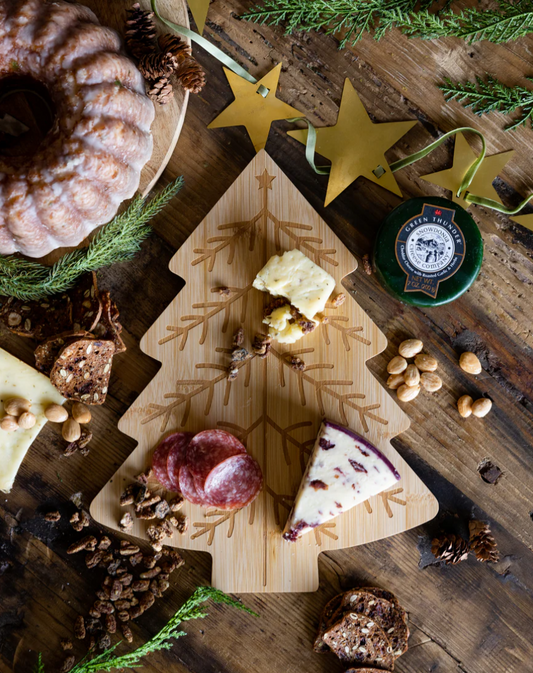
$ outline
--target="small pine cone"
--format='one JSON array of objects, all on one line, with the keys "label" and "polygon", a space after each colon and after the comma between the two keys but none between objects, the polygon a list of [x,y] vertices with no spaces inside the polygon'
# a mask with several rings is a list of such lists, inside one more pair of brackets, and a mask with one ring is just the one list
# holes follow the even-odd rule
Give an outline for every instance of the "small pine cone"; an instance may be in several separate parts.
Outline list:
[{"label": "small pine cone", "polygon": [[444,534],[432,541],[431,550],[433,554],[438,560],[443,561],[446,565],[459,563],[467,558],[469,549],[468,544],[461,536],[453,534]]},{"label": "small pine cone", "polygon": [[156,31],[153,19],[153,13],[148,11],[142,10],[139,3],[135,3],[131,9],[127,11],[125,39],[128,48],[132,55],[138,59],[146,54],[156,52]]},{"label": "small pine cone", "polygon": [[174,94],[172,84],[168,77],[161,77],[151,83],[148,93],[149,97],[153,100],[162,105],[169,103],[172,99]]},{"label": "small pine cone", "polygon": [[192,93],[197,94],[204,88],[206,81],[205,73],[199,64],[193,57],[189,57],[182,62],[175,72],[176,78],[184,89]]},{"label": "small pine cone", "polygon": [[491,532],[489,524],[476,520],[469,521],[470,542],[470,546],[478,561],[483,562],[497,562],[500,557],[497,548],[497,544]]},{"label": "small pine cone", "polygon": [[170,53],[177,59],[178,65],[184,60],[192,55],[191,47],[179,37],[173,34],[168,33],[160,36],[158,39],[159,46],[162,52],[166,53]]},{"label": "small pine cone", "polygon": [[171,75],[178,66],[178,60],[170,53],[150,53],[143,56],[139,61],[138,67],[144,78],[150,81],[158,79],[162,77],[167,77]]}]

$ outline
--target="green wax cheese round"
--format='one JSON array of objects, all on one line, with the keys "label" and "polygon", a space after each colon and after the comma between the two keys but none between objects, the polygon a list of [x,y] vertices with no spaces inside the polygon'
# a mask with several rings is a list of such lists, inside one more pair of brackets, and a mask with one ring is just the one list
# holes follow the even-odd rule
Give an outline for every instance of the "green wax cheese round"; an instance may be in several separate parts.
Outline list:
[{"label": "green wax cheese round", "polygon": [[467,211],[450,200],[438,197],[410,199],[396,207],[384,220],[378,232],[373,255],[374,268],[380,281],[389,292],[405,303],[422,306],[437,306],[453,301],[463,294],[472,284],[480,271],[483,257],[483,241],[477,225]]}]

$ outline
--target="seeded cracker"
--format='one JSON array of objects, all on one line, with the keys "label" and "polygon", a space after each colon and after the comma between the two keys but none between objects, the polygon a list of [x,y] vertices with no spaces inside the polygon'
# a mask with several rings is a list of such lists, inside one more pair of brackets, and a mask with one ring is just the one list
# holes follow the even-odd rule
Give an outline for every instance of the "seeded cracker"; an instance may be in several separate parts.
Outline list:
[{"label": "seeded cracker", "polygon": [[371,619],[362,615],[350,612],[345,614],[341,620],[329,628],[324,634],[324,641],[337,656],[344,662],[366,664],[377,666],[386,670],[393,670],[393,657],[388,650],[391,649],[390,643],[383,630]]},{"label": "seeded cracker", "polygon": [[20,336],[32,338],[38,341],[42,341],[51,336],[72,329],[72,303],[70,298],[66,293],[38,301],[23,301],[10,297],[3,303],[0,312],[0,321],[12,332]]},{"label": "seeded cracker", "polygon": [[316,652],[323,653],[329,651],[328,645],[324,642],[323,637],[324,634],[330,624],[330,620],[340,606],[344,595],[343,593],[337,595],[328,602],[324,608],[321,615],[317,635],[313,644],[313,650]]},{"label": "seeded cracker", "polygon": [[[395,659],[401,656],[408,648],[409,631],[402,611],[398,610],[395,603],[374,594],[372,590],[359,590],[348,591],[344,594],[340,610],[344,612],[352,612],[363,615],[375,621],[383,630],[391,642],[392,654]],[[377,593],[381,590],[376,589]]]},{"label": "seeded cracker", "polygon": [[99,338],[112,341],[115,345],[115,355],[126,351],[126,347],[120,335],[123,326],[118,322],[119,312],[117,306],[112,300],[108,291],[101,292],[102,308],[102,313],[98,324],[93,331]]},{"label": "seeded cracker", "polygon": [[63,348],[55,363],[50,375],[51,382],[66,399],[77,400],[89,405],[100,405],[104,403],[108,389],[115,346],[112,341],[91,340],[87,339],[78,341]]},{"label": "seeded cracker", "polygon": [[71,344],[78,339],[94,339],[93,335],[85,331],[73,332],[75,331],[68,331],[48,338],[37,346],[34,353],[36,366],[37,369],[47,375],[49,375],[61,349],[65,346]]},{"label": "seeded cracker", "polygon": [[74,288],[69,293],[72,299],[73,313],[72,311],[73,329],[76,331],[83,330],[90,332],[95,328],[99,321],[102,313],[102,303],[98,289],[95,272],[91,272],[84,275]]}]

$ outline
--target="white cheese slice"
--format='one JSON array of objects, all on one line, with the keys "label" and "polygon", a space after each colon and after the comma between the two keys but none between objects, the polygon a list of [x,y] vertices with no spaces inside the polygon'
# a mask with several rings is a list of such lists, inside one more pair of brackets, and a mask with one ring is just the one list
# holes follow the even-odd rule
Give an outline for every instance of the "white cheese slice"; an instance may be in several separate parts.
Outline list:
[{"label": "white cheese slice", "polygon": [[324,309],[327,301],[336,286],[333,277],[299,251],[295,249],[284,253],[281,257],[276,255],[272,257],[256,276],[253,285],[256,289],[268,292],[272,295],[284,297],[308,319],[314,318],[317,313],[321,313]]},{"label": "white cheese slice", "polygon": [[34,427],[26,430],[20,429],[13,432],[7,432],[0,429],[0,491],[10,492],[19,468],[29,448],[47,421],[43,411],[50,403],[63,404],[65,400],[51,383],[49,379],[32,367],[22,362],[2,349],[0,349],[0,411],[3,416],[3,405],[5,400],[12,397],[21,397],[27,399],[32,403],[31,411],[36,417],[36,423]]},{"label": "white cheese slice", "polygon": [[388,459],[375,447],[366,440],[349,430],[325,420],[319,432],[291,512],[282,536],[289,541],[295,541],[303,534],[389,488],[399,480],[400,476]]}]

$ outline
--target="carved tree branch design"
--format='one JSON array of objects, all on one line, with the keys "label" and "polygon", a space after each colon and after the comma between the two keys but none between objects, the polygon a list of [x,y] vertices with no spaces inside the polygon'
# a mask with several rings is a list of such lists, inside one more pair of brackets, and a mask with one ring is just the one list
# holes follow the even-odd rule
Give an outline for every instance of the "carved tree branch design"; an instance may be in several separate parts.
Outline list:
[{"label": "carved tree branch design", "polygon": [[251,284],[243,288],[229,287],[230,295],[226,300],[209,302],[196,303],[192,305],[192,309],[212,309],[201,315],[190,314],[182,316],[180,320],[190,323],[184,327],[173,325],[167,326],[167,330],[173,332],[157,342],[162,345],[178,337],[182,336],[179,346],[181,352],[185,347],[189,333],[198,326],[202,324],[202,332],[199,341],[200,345],[204,343],[207,336],[209,320],[222,311],[226,312],[225,313],[222,329],[222,333],[226,332],[232,308],[239,299],[242,299],[240,322],[243,323],[246,317],[247,303],[247,296],[252,286]]},{"label": "carved tree branch design", "polygon": [[327,522],[318,526],[313,529],[317,546],[322,546],[322,535],[329,537],[334,540],[338,540],[338,535],[332,531],[336,526],[336,522]]},{"label": "carved tree branch design", "polygon": [[[203,535],[208,534],[207,545],[211,547],[217,527],[229,520],[229,524],[227,534],[227,538],[231,538],[233,534],[235,525],[235,517],[241,510],[226,511],[216,509],[218,510],[208,511],[205,514],[206,520],[202,522],[196,522],[192,524],[197,530],[191,535],[191,539],[195,539]],[[219,517],[212,521],[207,520],[208,517]]]},{"label": "carved tree branch design", "polygon": [[261,209],[258,214],[248,221],[223,224],[216,227],[220,231],[226,231],[232,229],[237,229],[233,234],[209,237],[206,241],[207,244],[217,243],[215,247],[194,248],[193,253],[200,255],[191,262],[192,266],[208,261],[208,271],[212,272],[218,253],[229,247],[229,253],[227,262],[229,266],[233,262],[237,242],[249,233],[250,239],[248,247],[249,251],[253,251],[255,246],[256,236],[255,227],[256,223],[262,219],[264,214],[264,209]]}]

